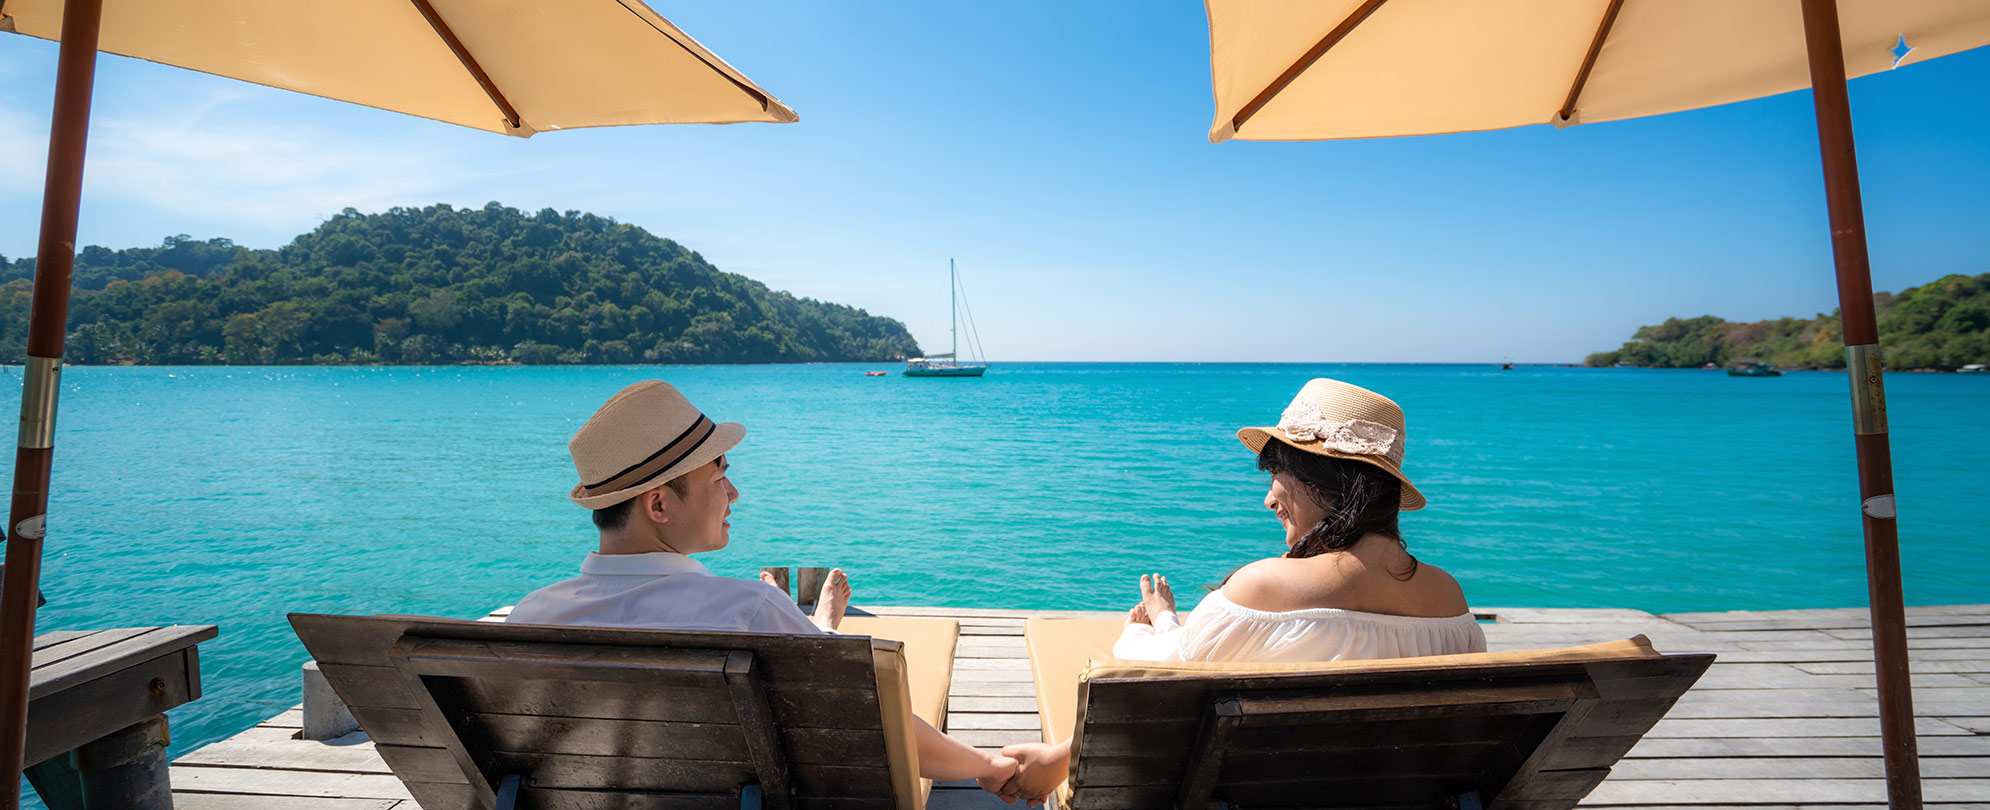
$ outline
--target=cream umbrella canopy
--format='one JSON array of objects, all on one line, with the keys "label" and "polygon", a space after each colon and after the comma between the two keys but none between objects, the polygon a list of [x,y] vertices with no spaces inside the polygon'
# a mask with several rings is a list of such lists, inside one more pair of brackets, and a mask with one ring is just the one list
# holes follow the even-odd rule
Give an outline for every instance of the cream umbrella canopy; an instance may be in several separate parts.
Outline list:
[{"label": "cream umbrella canopy", "polygon": [[1846,83],[1847,79],[1990,44],[1990,3],[1958,0],[1615,0],[1207,0],[1216,113],[1209,140],[1315,140],[1404,136],[1498,129],[1535,124],[1569,125],[1626,119],[1717,105],[1812,87],[1814,91],[1851,391],[1876,662],[1882,736],[1890,801],[1896,809],[1921,806],[1885,399]]},{"label": "cream umbrella canopy", "polygon": [[30,317],[19,437],[0,597],[0,810],[18,808],[25,747],[28,688],[56,409],[95,63],[98,50],[518,137],[549,130],[601,126],[674,123],[794,122],[796,114],[639,0],[338,0],[334,2],[235,0],[0,0],[0,30],[60,41],[44,203]]},{"label": "cream umbrella canopy", "polygon": [[[794,122],[796,114],[639,0],[591,0],[553,3],[518,0],[342,0],[338,2],[268,2],[264,0],[105,0],[99,50],[488,131],[521,136],[549,130],[634,124]],[[0,29],[52,40],[61,39],[62,3],[57,0],[0,0]]]},{"label": "cream umbrella canopy", "polygon": [[[1387,137],[1500,129],[1535,124],[1595,123],[1701,108],[1803,89],[1812,85],[1800,0],[1502,0],[1462,3],[1421,0],[1212,0],[1208,2],[1216,112],[1210,140],[1315,140]],[[1897,64],[1911,64],[1990,43],[1990,4],[1964,0],[1844,0],[1839,11],[1845,73],[1850,79],[1895,67],[1898,42],[1911,47]]]}]

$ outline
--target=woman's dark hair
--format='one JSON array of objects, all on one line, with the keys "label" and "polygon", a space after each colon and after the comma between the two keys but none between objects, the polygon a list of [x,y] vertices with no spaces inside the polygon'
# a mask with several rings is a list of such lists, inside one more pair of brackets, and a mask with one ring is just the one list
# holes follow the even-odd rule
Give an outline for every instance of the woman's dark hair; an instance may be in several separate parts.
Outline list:
[{"label": "woman's dark hair", "polygon": [[[1298,559],[1349,549],[1370,533],[1379,534],[1405,544],[1398,527],[1402,482],[1379,467],[1365,462],[1309,453],[1276,440],[1268,440],[1259,454],[1258,469],[1274,475],[1285,473],[1298,481],[1326,516],[1305,533],[1287,555]],[[1406,580],[1414,575],[1417,563],[1412,555],[1410,569],[1396,578]]]}]

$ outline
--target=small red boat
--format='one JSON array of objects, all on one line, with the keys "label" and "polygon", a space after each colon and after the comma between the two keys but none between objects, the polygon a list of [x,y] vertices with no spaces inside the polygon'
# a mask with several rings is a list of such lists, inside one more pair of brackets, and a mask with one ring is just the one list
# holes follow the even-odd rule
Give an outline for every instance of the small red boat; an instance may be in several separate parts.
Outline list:
[{"label": "small red boat", "polygon": [[886,376],[888,372],[880,371],[873,371],[869,372],[866,372],[865,376],[870,377],[877,377]]}]

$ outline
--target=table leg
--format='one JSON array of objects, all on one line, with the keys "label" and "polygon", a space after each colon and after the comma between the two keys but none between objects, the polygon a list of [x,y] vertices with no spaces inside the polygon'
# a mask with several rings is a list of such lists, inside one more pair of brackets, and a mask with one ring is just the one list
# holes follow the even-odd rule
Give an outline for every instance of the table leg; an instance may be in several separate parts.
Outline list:
[{"label": "table leg", "polygon": [[80,776],[85,807],[91,810],[114,808],[129,810],[171,810],[173,802],[168,771],[167,747],[169,742],[167,718],[161,714],[146,719],[77,748],[72,754],[76,769]]},{"label": "table leg", "polygon": [[45,806],[51,810],[84,810],[80,781],[69,756],[66,752],[25,768],[24,775]]}]

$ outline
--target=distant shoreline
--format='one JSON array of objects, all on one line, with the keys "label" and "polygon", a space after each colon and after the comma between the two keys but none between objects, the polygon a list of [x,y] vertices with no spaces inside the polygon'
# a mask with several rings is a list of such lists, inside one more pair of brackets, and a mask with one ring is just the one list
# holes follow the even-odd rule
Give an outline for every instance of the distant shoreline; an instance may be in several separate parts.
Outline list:
[{"label": "distant shoreline", "polygon": [[[906,360],[773,360],[769,362],[431,362],[425,365],[414,362],[260,362],[256,364],[228,364],[222,361],[188,365],[183,362],[63,362],[71,368],[713,368],[717,366],[897,366]],[[1004,366],[1499,366],[1497,360],[1003,360],[989,364],[993,368]],[[1667,368],[1663,366],[1585,366],[1579,362],[1514,362],[1514,368],[1568,368],[1598,372],[1631,368],[1653,372],[1725,372],[1725,368]],[[1887,368],[1888,374],[1958,374],[1957,368]],[[1801,368],[1782,368],[1787,372],[1845,372],[1845,368],[1805,366]],[[19,362],[0,362],[0,368],[20,368]]]},{"label": "distant shoreline", "polygon": [[[65,363],[66,367],[89,368],[447,368],[500,367],[518,368],[685,367],[786,366],[864,366],[901,365],[903,360],[840,360],[830,361],[714,362],[677,363],[605,363],[531,364],[512,362],[470,362],[439,364],[374,363],[366,364],[210,364]],[[1496,361],[1292,361],[1094,360],[1012,360],[991,363],[991,367],[1030,365],[1140,365],[1163,366],[1362,366],[1392,367],[1419,366],[1497,367],[1502,364]],[[1682,368],[1638,366],[1587,366],[1581,363],[1514,363],[1515,369],[1562,369],[1606,371],[1626,368],[1647,371],[1690,372],[1724,372],[1724,369]],[[1957,374],[1959,370],[1938,368],[1889,369],[1888,373]],[[1787,372],[1844,372],[1843,368],[1819,367],[1783,368]],[[20,363],[0,363],[0,369],[19,369]]]}]

